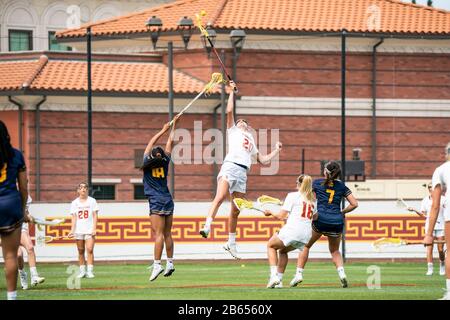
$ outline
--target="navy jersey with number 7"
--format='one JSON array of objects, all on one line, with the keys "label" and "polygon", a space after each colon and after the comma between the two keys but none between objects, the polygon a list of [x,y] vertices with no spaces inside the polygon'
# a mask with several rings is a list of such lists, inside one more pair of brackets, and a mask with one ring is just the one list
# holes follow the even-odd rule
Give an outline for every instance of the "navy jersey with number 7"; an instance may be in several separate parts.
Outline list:
[{"label": "navy jersey with number 7", "polygon": [[345,198],[351,194],[351,190],[347,187],[345,185],[342,181],[338,180],[330,181],[327,186],[323,184],[325,180],[324,178],[320,179],[314,180],[313,185],[313,190],[316,194],[317,201],[318,221],[327,224],[344,224],[344,217],[341,211],[341,204],[343,197]]}]

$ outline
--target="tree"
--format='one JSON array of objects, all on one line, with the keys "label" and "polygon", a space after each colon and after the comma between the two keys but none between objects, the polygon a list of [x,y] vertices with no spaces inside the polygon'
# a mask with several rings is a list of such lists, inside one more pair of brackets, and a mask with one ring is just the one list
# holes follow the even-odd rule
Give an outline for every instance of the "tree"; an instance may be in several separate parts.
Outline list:
[{"label": "tree", "polygon": [[416,0],[412,0],[412,3],[415,4],[416,4]]},{"label": "tree", "polygon": [[432,7],[433,5],[433,1],[432,0],[428,0],[427,3],[428,6]]}]

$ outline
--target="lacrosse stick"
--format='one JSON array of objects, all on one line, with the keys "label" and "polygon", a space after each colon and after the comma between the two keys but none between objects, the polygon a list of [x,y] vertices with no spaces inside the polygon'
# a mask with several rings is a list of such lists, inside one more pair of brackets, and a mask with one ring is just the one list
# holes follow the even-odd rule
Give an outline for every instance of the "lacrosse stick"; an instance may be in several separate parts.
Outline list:
[{"label": "lacrosse stick", "polygon": [[65,219],[59,219],[47,220],[35,217],[32,217],[32,221],[31,222],[37,225],[46,225],[55,226],[64,223]]},{"label": "lacrosse stick", "polygon": [[69,237],[65,236],[58,236],[56,237],[50,236],[39,235],[35,237],[30,238],[34,240],[35,240],[37,245],[40,246],[44,244],[44,243],[48,243],[53,241],[56,240],[66,239],[70,239]]},{"label": "lacrosse stick", "polygon": [[[203,27],[203,24],[202,17],[207,15],[205,10],[201,10],[200,14],[195,14],[197,25],[202,34],[208,41],[220,64],[223,71],[227,77],[229,81],[233,81],[231,77],[227,71],[225,66],[216,49],[215,48],[213,43],[210,38],[207,30]],[[237,94],[238,90],[237,87],[235,87],[234,90]]]},{"label": "lacrosse stick", "polygon": [[282,201],[276,198],[270,196],[264,195],[262,196],[261,196],[257,199],[256,203],[249,200],[244,199],[240,198],[235,198],[234,197],[233,202],[240,211],[244,209],[251,209],[264,213],[267,205],[274,205],[278,207],[282,205]]},{"label": "lacrosse stick", "polygon": [[[424,245],[423,242],[411,241],[406,240],[399,238],[381,238],[377,240],[375,240],[372,244],[373,248],[377,251],[379,251],[383,247],[397,247],[411,245]],[[435,240],[436,241],[432,242],[438,244],[445,243],[445,240]]]},{"label": "lacrosse stick", "polygon": [[408,209],[410,206],[401,198],[399,199],[398,199],[396,203],[397,207],[404,209]]},{"label": "lacrosse stick", "polygon": [[[217,85],[225,82],[221,73],[213,73],[211,77],[211,79],[205,86],[201,92],[186,106],[179,112],[178,116],[180,116],[197,100],[204,94],[206,95],[204,96],[209,96],[212,92],[212,91]],[[169,122],[169,126],[173,125],[174,120],[173,119]]]}]

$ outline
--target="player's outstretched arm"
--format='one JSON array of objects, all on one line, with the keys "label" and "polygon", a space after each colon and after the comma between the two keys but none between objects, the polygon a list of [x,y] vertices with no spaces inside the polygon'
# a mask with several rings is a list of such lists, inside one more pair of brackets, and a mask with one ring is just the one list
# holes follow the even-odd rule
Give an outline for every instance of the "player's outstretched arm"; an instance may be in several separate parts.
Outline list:
[{"label": "player's outstretched arm", "polygon": [[177,121],[179,120],[180,115],[176,115],[173,119],[173,122],[170,134],[166,144],[165,151],[167,153],[171,154],[173,146],[173,140],[174,138]]},{"label": "player's outstretched arm", "polygon": [[169,130],[170,126],[169,127],[169,123],[165,123],[162,129],[155,135],[151,138],[144,152],[146,155],[150,153],[153,147],[162,135]]},{"label": "player's outstretched arm", "polygon": [[259,162],[262,164],[269,164],[272,159],[277,156],[280,152],[282,147],[282,143],[277,141],[275,149],[269,154],[267,155],[263,155],[259,153],[258,152],[257,158],[258,162]]},{"label": "player's outstretched arm", "polygon": [[232,90],[231,91],[228,99],[226,112],[227,114],[227,128],[230,128],[234,126],[235,125],[234,114],[234,91],[236,87],[236,84],[232,81],[230,81],[229,84]]},{"label": "player's outstretched arm", "polygon": [[289,212],[283,209],[276,213],[269,210],[265,210],[264,212],[265,216],[272,216],[280,220],[286,220],[289,214]]}]

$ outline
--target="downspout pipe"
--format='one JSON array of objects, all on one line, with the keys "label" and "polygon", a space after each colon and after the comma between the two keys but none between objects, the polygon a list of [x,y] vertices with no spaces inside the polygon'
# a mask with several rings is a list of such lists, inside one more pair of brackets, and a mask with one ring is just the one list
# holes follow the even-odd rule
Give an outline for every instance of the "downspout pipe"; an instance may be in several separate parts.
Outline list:
[{"label": "downspout pipe", "polygon": [[36,104],[35,111],[35,124],[36,148],[35,152],[36,156],[36,169],[35,167],[36,173],[36,179],[35,188],[36,188],[35,192],[36,200],[40,202],[40,177],[41,173],[40,172],[41,167],[40,162],[40,106],[47,101],[47,96],[43,96],[41,100]]},{"label": "downspout pipe", "polygon": [[377,128],[376,110],[377,96],[377,48],[385,41],[382,37],[379,42],[378,42],[373,46],[372,57],[372,130],[371,134],[372,142],[372,151],[371,155],[372,163],[371,177],[376,179],[377,169],[377,140],[376,142],[377,134],[376,136]]},{"label": "downspout pipe", "polygon": [[23,104],[14,99],[10,96],[8,96],[8,101],[18,107],[18,131],[19,149],[22,153],[23,151]]}]

